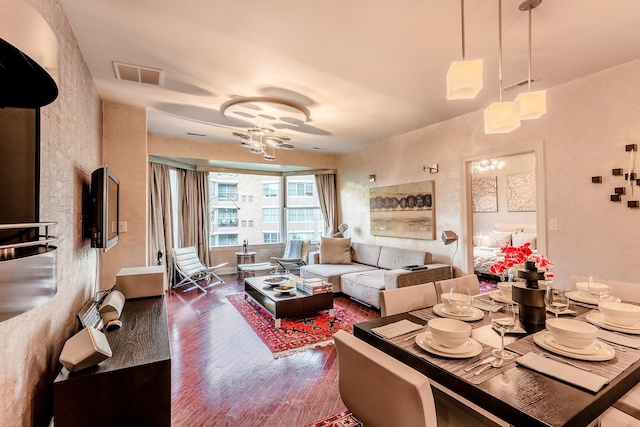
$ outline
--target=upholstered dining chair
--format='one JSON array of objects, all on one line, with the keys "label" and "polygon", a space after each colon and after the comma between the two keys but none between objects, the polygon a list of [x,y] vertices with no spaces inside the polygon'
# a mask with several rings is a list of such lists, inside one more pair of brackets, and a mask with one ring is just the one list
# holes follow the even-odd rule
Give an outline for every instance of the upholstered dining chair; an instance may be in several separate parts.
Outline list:
[{"label": "upholstered dining chair", "polygon": [[310,247],[310,240],[297,240],[288,240],[285,247],[284,253],[282,257],[272,257],[271,259],[275,260],[279,264],[282,269],[287,270],[295,274],[299,274],[300,267],[306,265]]},{"label": "upholstered dining chair", "polygon": [[471,295],[476,295],[480,294],[480,286],[478,278],[475,274],[465,276],[451,279],[449,279],[435,282],[435,286],[437,291],[438,297],[438,302],[440,302],[440,295],[449,293],[450,290],[455,286],[463,286],[469,288]]},{"label": "upholstered dining chair", "polygon": [[339,372],[339,389],[342,400],[349,410],[368,427],[407,426],[418,427],[437,426],[437,421],[435,404],[428,378],[410,367],[344,331],[339,331],[333,336],[338,354]]},{"label": "upholstered dining chair", "polygon": [[[194,246],[189,247],[172,249],[172,255],[174,267],[177,274],[181,279],[179,282],[172,286],[172,289],[188,285],[193,285],[185,291],[197,288],[206,293],[208,288],[214,285],[226,283],[216,274],[217,270],[229,263],[225,262],[212,267],[208,267],[203,264],[199,258]],[[200,283],[206,281],[206,286],[202,286]],[[212,277],[216,279],[213,283],[211,280]]]},{"label": "upholstered dining chair", "polygon": [[406,312],[422,308],[434,306],[437,302],[438,297],[435,285],[432,281],[428,283],[380,291],[380,300],[381,316],[389,316],[394,314]]}]

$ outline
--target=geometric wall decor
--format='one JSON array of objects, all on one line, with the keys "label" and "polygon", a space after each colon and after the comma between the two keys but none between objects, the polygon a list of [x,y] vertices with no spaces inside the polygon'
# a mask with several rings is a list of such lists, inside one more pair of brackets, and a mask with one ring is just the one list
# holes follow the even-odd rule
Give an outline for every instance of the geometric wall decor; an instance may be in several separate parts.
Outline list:
[{"label": "geometric wall decor", "polygon": [[474,213],[489,212],[498,212],[497,185],[497,176],[489,176],[487,177],[482,177],[472,178],[472,210]]},{"label": "geometric wall decor", "polygon": [[[629,196],[634,197],[634,184],[640,187],[640,179],[638,179],[638,175],[635,171],[636,154],[638,149],[636,144],[627,144],[625,147],[625,152],[630,152],[630,169],[626,174],[623,168],[616,168],[612,169],[612,176],[617,177],[624,177],[624,183],[628,186],[629,192]],[[614,193],[610,195],[610,201],[615,202],[622,202],[623,196],[627,195],[627,187],[614,187]],[[631,200],[627,201],[627,208],[637,209],[640,208],[640,201],[636,200]],[[592,176],[592,183],[596,183],[599,184],[603,182],[602,176]]]},{"label": "geometric wall decor", "polygon": [[507,199],[508,211],[515,212],[536,212],[536,178],[534,173],[526,173],[522,174],[507,175]]}]

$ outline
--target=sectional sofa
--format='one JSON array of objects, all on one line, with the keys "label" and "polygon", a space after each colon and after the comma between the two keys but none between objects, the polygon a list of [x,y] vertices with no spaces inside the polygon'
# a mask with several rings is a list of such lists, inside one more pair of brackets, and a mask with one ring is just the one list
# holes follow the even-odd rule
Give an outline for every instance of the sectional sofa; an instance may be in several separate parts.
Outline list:
[{"label": "sectional sofa", "polygon": [[[380,291],[442,280],[451,278],[451,270],[449,265],[443,264],[431,264],[432,254],[425,251],[397,248],[356,242],[352,242],[348,239],[323,238],[320,250],[309,254],[309,264],[300,268],[300,278],[320,278],[331,283],[334,293],[341,292],[362,303],[380,309]],[[426,269],[415,270],[411,271],[401,268],[412,265],[426,265]]]}]

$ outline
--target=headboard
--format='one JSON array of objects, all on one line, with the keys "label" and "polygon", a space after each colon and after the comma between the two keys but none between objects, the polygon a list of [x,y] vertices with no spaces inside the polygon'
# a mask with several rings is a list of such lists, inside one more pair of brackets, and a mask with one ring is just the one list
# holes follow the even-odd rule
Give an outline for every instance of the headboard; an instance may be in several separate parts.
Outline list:
[{"label": "headboard", "polygon": [[524,223],[494,223],[494,231],[505,232],[512,232],[516,231],[521,230],[526,233],[536,234],[536,224]]}]

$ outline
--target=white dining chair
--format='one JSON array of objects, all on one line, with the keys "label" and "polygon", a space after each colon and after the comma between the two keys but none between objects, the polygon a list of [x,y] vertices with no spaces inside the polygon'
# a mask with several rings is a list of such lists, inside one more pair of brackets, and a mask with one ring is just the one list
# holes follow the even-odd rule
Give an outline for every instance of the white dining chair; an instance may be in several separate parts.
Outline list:
[{"label": "white dining chair", "polygon": [[380,302],[381,316],[389,316],[395,314],[402,313],[422,308],[435,306],[438,300],[435,283],[430,282],[423,284],[415,285],[394,289],[384,290],[380,292]]},{"label": "white dining chair", "polygon": [[438,297],[438,302],[441,302],[440,295],[448,293],[455,286],[463,286],[469,288],[471,296],[480,294],[480,286],[478,278],[474,273],[470,275],[464,276],[456,278],[439,281],[435,282],[436,289]]},{"label": "white dining chair", "polygon": [[496,425],[481,414],[445,394],[439,390],[433,390],[429,380],[426,376],[347,332],[340,330],[333,336],[338,354],[339,376],[339,390],[342,401],[355,417],[368,427],[388,427],[392,426],[415,427],[450,427],[471,426],[480,427]]}]

